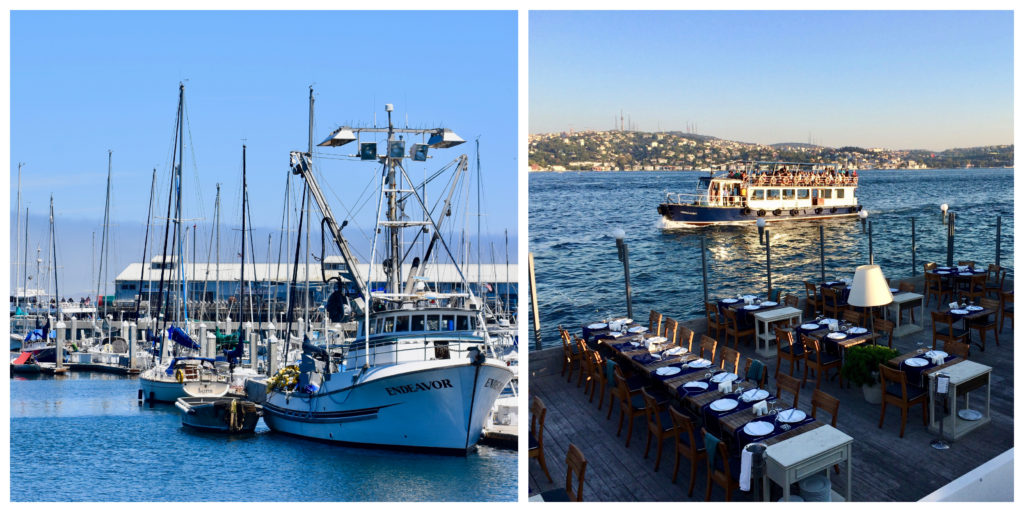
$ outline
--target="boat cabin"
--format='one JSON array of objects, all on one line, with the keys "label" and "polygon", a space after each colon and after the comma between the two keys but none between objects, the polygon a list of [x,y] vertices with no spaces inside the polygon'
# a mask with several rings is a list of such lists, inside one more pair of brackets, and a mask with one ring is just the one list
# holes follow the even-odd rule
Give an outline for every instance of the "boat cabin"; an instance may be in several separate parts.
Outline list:
[{"label": "boat cabin", "polygon": [[[482,327],[478,323],[478,314],[475,310],[451,308],[438,308],[434,309],[393,310],[371,314],[369,329],[370,364],[377,366],[438,359],[454,359],[468,357],[468,350],[483,343]],[[366,348],[364,324],[361,320],[357,338],[349,343],[346,358],[348,368],[360,367],[364,364]]]}]

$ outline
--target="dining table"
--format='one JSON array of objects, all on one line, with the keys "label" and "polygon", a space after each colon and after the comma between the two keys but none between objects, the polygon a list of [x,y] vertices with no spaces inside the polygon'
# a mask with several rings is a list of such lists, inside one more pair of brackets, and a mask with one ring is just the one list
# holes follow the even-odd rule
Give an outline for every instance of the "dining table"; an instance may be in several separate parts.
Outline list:
[{"label": "dining table", "polygon": [[[967,337],[967,343],[972,345],[971,331],[969,322],[976,320],[987,319],[989,315],[997,314],[997,311],[972,304],[962,304],[955,308],[948,308],[940,311],[951,315],[954,323],[961,321]],[[984,347],[979,344],[980,349],[984,352]]]},{"label": "dining table", "polygon": [[[888,360],[888,365],[906,373],[908,384],[924,388],[926,380],[932,374],[963,360],[955,355],[949,354],[941,350],[932,350],[920,348]],[[936,365],[932,360],[933,356],[942,357],[942,363]]]}]

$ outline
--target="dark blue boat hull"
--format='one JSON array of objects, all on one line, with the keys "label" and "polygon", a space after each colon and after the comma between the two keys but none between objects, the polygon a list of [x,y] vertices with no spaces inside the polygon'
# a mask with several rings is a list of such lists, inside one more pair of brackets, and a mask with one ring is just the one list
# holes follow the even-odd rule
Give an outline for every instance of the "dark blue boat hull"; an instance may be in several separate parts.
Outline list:
[{"label": "dark blue boat hull", "polygon": [[662,203],[658,207],[658,211],[662,218],[667,221],[684,223],[692,225],[705,225],[721,223],[756,223],[757,218],[763,218],[768,222],[820,219],[857,216],[862,206],[829,208],[825,207],[806,208],[787,210],[759,210],[740,207],[713,207],[694,205]]}]

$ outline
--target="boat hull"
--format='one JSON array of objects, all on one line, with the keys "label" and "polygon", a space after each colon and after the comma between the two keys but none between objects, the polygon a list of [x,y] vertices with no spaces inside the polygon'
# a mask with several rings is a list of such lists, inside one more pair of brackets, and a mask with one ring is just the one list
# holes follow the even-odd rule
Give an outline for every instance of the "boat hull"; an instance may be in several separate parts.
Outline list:
[{"label": "boat hull", "polygon": [[336,374],[314,395],[295,393],[269,392],[264,405],[264,421],[274,431],[325,441],[359,445],[370,445],[394,448],[465,453],[476,444],[494,401],[512,377],[512,372],[501,361],[489,360],[477,366],[468,361],[434,360],[371,369],[354,384],[347,374]]},{"label": "boat hull", "polygon": [[179,398],[187,396],[184,390],[184,385],[174,380],[154,379],[148,376],[140,376],[140,385],[143,392],[144,399],[148,401],[163,402],[173,403]]},{"label": "boat hull", "polygon": [[801,208],[788,210],[784,209],[769,210],[749,209],[741,207],[714,207],[695,205],[668,203],[663,203],[658,206],[658,212],[667,223],[680,223],[696,226],[719,224],[755,224],[758,218],[763,218],[767,222],[775,222],[852,217],[856,217],[862,207],[858,205],[853,206]]},{"label": "boat hull", "polygon": [[[234,433],[250,433],[254,431],[259,419],[262,407],[252,402],[228,398],[202,397],[182,397],[176,401],[176,405],[181,412],[182,425],[199,430],[211,432]],[[234,403],[234,414],[230,411]]]}]

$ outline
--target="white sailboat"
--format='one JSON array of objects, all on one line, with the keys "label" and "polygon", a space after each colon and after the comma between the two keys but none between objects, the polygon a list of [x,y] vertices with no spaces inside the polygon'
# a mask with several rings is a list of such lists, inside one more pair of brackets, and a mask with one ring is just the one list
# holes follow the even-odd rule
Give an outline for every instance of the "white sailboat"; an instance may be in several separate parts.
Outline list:
[{"label": "white sailboat", "polygon": [[[382,163],[378,213],[386,202],[386,218],[378,217],[375,232],[385,231],[388,242],[384,265],[387,278],[386,292],[371,292],[371,276],[361,276],[355,260],[312,171],[312,139],[308,152],[292,152],[292,172],[303,177],[345,261],[347,276],[358,289],[361,299],[352,303],[362,316],[357,337],[343,346],[341,358],[305,342],[300,366],[287,368],[269,380],[263,420],[275,431],[326,441],[464,453],[473,448],[497,396],[513,376],[506,363],[495,358],[479,304],[460,269],[465,291],[445,293],[430,290],[423,275],[434,249],[442,250],[455,262],[440,230],[458,179],[466,167],[466,155],[459,157],[451,188],[437,218],[433,217],[403,168],[403,159],[423,161],[429,148],[446,148],[465,142],[450,130],[395,128],[391,121],[392,106],[387,104],[388,128],[338,128],[320,146],[339,146],[355,140],[360,133],[387,134],[387,154],[378,156],[375,143],[363,143],[359,149],[363,159]],[[412,261],[410,274],[403,288],[401,230],[408,227],[432,234],[422,261],[417,257]],[[423,209],[423,220],[414,221],[403,215],[398,204],[406,202]],[[431,137],[427,144],[414,144],[407,155],[402,136]],[[370,259],[374,261],[377,243],[374,235]]]}]

